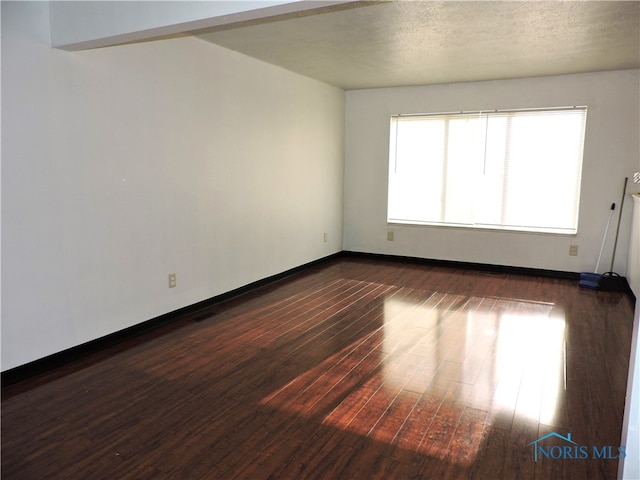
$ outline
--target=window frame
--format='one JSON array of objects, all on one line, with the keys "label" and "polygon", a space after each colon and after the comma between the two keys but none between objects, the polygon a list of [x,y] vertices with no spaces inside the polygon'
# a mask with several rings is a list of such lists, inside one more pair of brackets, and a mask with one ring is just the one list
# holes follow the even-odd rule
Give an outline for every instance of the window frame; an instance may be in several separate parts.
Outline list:
[{"label": "window frame", "polygon": [[[568,236],[574,236],[578,234],[582,177],[582,172],[584,164],[584,152],[588,106],[565,106],[562,107],[526,108],[520,109],[463,111],[428,113],[395,114],[390,116],[389,145],[389,160],[387,172],[387,225],[395,225],[424,226],[428,227],[465,229]],[[567,183],[571,184],[574,179],[576,188],[572,190],[573,204],[570,222],[561,227],[550,225],[515,225],[505,222],[503,218],[500,224],[489,224],[477,222],[463,223],[444,220],[437,221],[429,220],[392,218],[390,214],[392,189],[392,180],[398,159],[397,152],[398,148],[397,133],[398,122],[404,119],[423,119],[432,118],[445,120],[477,116],[488,119],[485,134],[488,129],[489,118],[496,118],[507,117],[510,123],[512,117],[518,115],[522,118],[526,115],[534,116],[538,114],[562,114],[567,112],[576,113],[577,128],[572,139],[577,149],[572,165],[572,171],[573,175]],[[483,142],[485,166],[487,159],[487,137]],[[443,168],[447,168],[449,160],[447,151],[443,156]],[[505,139],[505,149],[509,148],[511,138],[507,135]],[[446,199],[438,205],[440,209],[445,209]],[[507,203],[510,198],[502,196],[501,202]],[[449,139],[445,135],[443,139],[448,148]],[[441,196],[447,196],[447,192],[444,186]],[[503,165],[502,176],[506,170],[507,166]],[[442,183],[447,181],[443,178],[437,177]]]}]

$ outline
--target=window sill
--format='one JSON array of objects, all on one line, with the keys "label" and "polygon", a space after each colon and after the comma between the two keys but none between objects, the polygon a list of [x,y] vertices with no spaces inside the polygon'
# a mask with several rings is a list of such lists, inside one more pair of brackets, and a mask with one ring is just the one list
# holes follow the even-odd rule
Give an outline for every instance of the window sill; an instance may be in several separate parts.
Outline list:
[{"label": "window sill", "polygon": [[573,237],[577,236],[577,231],[562,231],[558,229],[548,229],[532,227],[500,226],[495,226],[476,224],[472,225],[464,224],[449,224],[413,221],[387,220],[387,226],[425,227],[443,229],[455,229],[479,231],[494,232],[500,232],[520,234],[530,234],[552,236]]}]

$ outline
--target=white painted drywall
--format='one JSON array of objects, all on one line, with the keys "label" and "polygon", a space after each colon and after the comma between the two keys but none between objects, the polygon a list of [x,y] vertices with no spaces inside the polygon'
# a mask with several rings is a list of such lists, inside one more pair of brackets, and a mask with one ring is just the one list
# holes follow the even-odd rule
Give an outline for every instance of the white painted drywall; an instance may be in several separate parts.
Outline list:
[{"label": "white painted drywall", "polygon": [[73,50],[101,47],[180,33],[193,30],[291,13],[348,2],[343,1],[225,0],[192,1],[188,0],[168,1],[131,0],[127,1],[74,1],[52,1],[50,8],[51,41],[53,46]]},{"label": "white painted drywall", "polygon": [[636,297],[640,297],[640,194],[629,195],[629,207],[632,211],[631,229],[630,238],[630,243],[627,268],[627,280]]},{"label": "white painted drywall", "polygon": [[[473,83],[347,91],[346,96],[345,173],[345,250],[426,258],[577,272],[594,270],[611,203],[619,204],[624,179],[637,169],[640,142],[639,138],[640,70],[611,72]],[[588,112],[578,232],[577,236],[563,236],[431,227],[386,225],[389,118],[392,114],[563,106],[588,105]],[[624,276],[629,242],[630,207],[627,203],[625,208],[614,269]],[[603,255],[601,272],[609,268],[614,236],[613,227]],[[531,184],[530,189],[531,203],[544,194],[544,184]],[[579,245],[579,256],[573,257],[568,255],[570,243]],[[394,241],[387,241],[387,230],[394,230]]]},{"label": "white painted drywall", "polygon": [[640,267],[640,196],[633,194],[633,216],[628,268],[629,272],[628,281],[636,296],[636,301],[634,321],[632,336],[623,425],[621,439],[621,445],[626,447],[627,456],[619,462],[619,478],[626,480],[636,480],[640,478],[640,350],[638,346],[638,331],[640,320]]},{"label": "white painted drywall", "polygon": [[636,306],[632,333],[629,368],[621,440],[620,445],[625,446],[626,457],[620,460],[618,478],[625,480],[636,480],[640,478],[640,350],[638,347],[638,331],[640,319],[640,303],[636,302]]},{"label": "white painted drywall", "polygon": [[[49,48],[49,11],[47,2],[2,2],[2,370],[7,370],[342,250],[344,91],[190,37],[79,52],[67,52]],[[168,273],[177,272],[177,288],[168,289]]]}]

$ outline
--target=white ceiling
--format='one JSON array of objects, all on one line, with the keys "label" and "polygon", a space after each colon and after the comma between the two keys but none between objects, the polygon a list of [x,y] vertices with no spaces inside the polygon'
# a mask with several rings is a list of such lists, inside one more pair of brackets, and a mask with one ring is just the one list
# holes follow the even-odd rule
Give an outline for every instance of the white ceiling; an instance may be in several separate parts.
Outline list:
[{"label": "white ceiling", "polygon": [[349,89],[475,81],[625,69],[640,68],[640,1],[622,1],[437,1],[359,2],[219,27],[197,33],[199,38],[345,89]]}]

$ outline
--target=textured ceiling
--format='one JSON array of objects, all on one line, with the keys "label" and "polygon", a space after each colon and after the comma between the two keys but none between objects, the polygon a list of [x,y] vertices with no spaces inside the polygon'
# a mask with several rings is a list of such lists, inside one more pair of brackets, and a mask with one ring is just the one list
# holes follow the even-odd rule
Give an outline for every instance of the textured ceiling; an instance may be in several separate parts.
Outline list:
[{"label": "textured ceiling", "polygon": [[640,68],[640,2],[594,1],[471,1],[393,1],[389,2],[362,2],[335,9],[322,9],[312,13],[280,17],[244,24],[229,25],[197,34],[199,38],[345,89],[349,89],[474,81],[636,68]]}]

